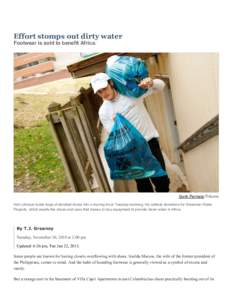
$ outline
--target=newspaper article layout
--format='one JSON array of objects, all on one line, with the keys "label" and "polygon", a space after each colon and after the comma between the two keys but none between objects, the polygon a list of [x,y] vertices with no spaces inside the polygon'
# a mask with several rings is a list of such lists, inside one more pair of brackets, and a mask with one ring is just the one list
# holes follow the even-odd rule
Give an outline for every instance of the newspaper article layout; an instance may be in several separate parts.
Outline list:
[{"label": "newspaper article layout", "polygon": [[[118,25],[117,31],[110,22],[116,15],[107,16],[105,21],[110,26],[87,24],[75,28],[71,28],[71,18],[74,25],[74,13],[70,7],[67,27],[61,28],[66,18],[61,19],[56,29],[42,23],[40,29],[34,25],[30,28],[13,26],[8,38],[11,43],[6,61],[11,67],[5,88],[7,98],[11,98],[1,125],[2,139],[6,138],[6,159],[1,158],[6,170],[3,180],[3,195],[8,204],[5,213],[7,228],[2,238],[7,244],[4,264],[7,299],[62,299],[67,296],[73,299],[171,299],[230,299],[228,290],[224,289],[229,279],[223,270],[229,259],[229,248],[222,250],[227,232],[222,230],[227,222],[226,216],[229,210],[223,213],[221,185],[219,194],[219,134],[219,64],[220,50],[214,47],[204,48],[181,45],[173,49],[166,43],[168,30],[164,28],[165,40],[163,34],[149,29],[144,33]],[[146,18],[151,17],[151,12],[147,12]],[[48,11],[44,17],[48,21]],[[89,21],[93,12],[89,12]]]}]

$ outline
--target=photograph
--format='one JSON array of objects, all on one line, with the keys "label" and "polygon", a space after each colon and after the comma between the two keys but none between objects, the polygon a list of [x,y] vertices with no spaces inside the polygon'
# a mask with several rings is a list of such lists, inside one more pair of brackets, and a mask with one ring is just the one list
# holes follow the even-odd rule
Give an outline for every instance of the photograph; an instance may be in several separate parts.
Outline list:
[{"label": "photograph", "polygon": [[14,52],[14,192],[127,192],[186,193],[203,192],[208,193],[219,192],[218,174],[219,162],[218,154],[219,142],[219,102],[218,98],[219,80],[219,54],[215,52],[148,52],[144,53],[130,52],[102,52],[98,53],[78,52]]}]

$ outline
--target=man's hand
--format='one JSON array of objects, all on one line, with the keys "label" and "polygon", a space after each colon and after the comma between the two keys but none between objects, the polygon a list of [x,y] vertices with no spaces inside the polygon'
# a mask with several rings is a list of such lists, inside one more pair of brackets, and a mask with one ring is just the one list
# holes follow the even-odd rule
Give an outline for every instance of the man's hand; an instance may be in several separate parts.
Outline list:
[{"label": "man's hand", "polygon": [[146,77],[148,78],[145,78],[140,82],[138,86],[141,88],[146,89],[151,88],[153,85],[153,81],[150,77]]}]

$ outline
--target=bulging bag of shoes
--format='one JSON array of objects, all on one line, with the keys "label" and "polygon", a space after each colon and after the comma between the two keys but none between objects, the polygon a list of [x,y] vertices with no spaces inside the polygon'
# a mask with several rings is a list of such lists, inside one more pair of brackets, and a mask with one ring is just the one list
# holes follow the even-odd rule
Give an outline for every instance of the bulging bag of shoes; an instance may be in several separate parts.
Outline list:
[{"label": "bulging bag of shoes", "polygon": [[139,58],[132,57],[128,56],[120,56],[114,55],[109,57],[106,63],[106,72],[113,82],[117,91],[121,94],[131,97],[139,97],[146,93],[147,89],[141,89],[138,85],[142,79],[148,77],[148,70],[146,66],[144,61]]},{"label": "bulging bag of shoes", "polygon": [[120,114],[117,113],[114,125],[110,134],[104,146],[104,151],[107,162],[110,169],[110,175],[112,180],[118,179],[122,179],[126,180],[133,179],[138,179],[150,177],[158,177],[168,175],[162,168],[159,162],[153,155],[147,142],[138,130],[124,117]]}]

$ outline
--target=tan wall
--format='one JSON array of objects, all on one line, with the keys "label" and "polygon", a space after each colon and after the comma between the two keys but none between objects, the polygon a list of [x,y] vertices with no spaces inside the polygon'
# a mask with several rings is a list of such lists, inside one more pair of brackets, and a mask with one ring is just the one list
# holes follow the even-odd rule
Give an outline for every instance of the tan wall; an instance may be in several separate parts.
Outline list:
[{"label": "tan wall", "polygon": [[180,142],[182,142],[213,117],[218,114],[218,55],[214,53],[189,53],[185,54],[179,53],[171,53],[169,56],[169,73],[173,99],[177,120],[177,124],[179,132]]},{"label": "tan wall", "polygon": [[185,153],[184,158],[185,166],[187,174],[189,186],[191,191],[196,192],[218,192],[219,189],[218,184],[218,136],[215,136],[204,143],[195,148],[191,151]]},{"label": "tan wall", "polygon": [[[180,159],[179,154],[176,148],[180,145],[175,123],[175,114],[174,114],[170,91],[167,85],[166,85],[165,89],[159,93],[153,94],[147,97],[145,103],[148,111],[159,133],[160,137],[160,142],[162,150],[165,152],[170,162],[179,164]],[[168,71],[167,72],[168,53],[161,53],[156,56],[156,60],[153,56],[147,59],[147,64],[149,71],[149,76],[154,77],[158,75],[156,74],[167,75]]]},{"label": "tan wall", "polygon": [[169,116],[167,112],[167,108],[165,96],[166,90],[163,91],[155,94],[150,95],[146,99],[145,104],[153,122],[155,125],[159,133],[159,138],[162,150],[166,153],[168,157],[171,162],[176,163],[178,162],[178,158],[177,160],[175,151],[173,151],[173,146],[179,147],[177,146],[179,145],[174,145],[174,141],[170,127],[170,121]]},{"label": "tan wall", "polygon": [[[174,107],[176,116],[178,131],[181,143],[193,134],[193,133],[218,114],[218,54],[212,53],[171,53],[168,57],[169,72]],[[218,137],[214,137],[193,149],[183,154],[185,168],[191,192],[214,192],[218,191]]]}]

